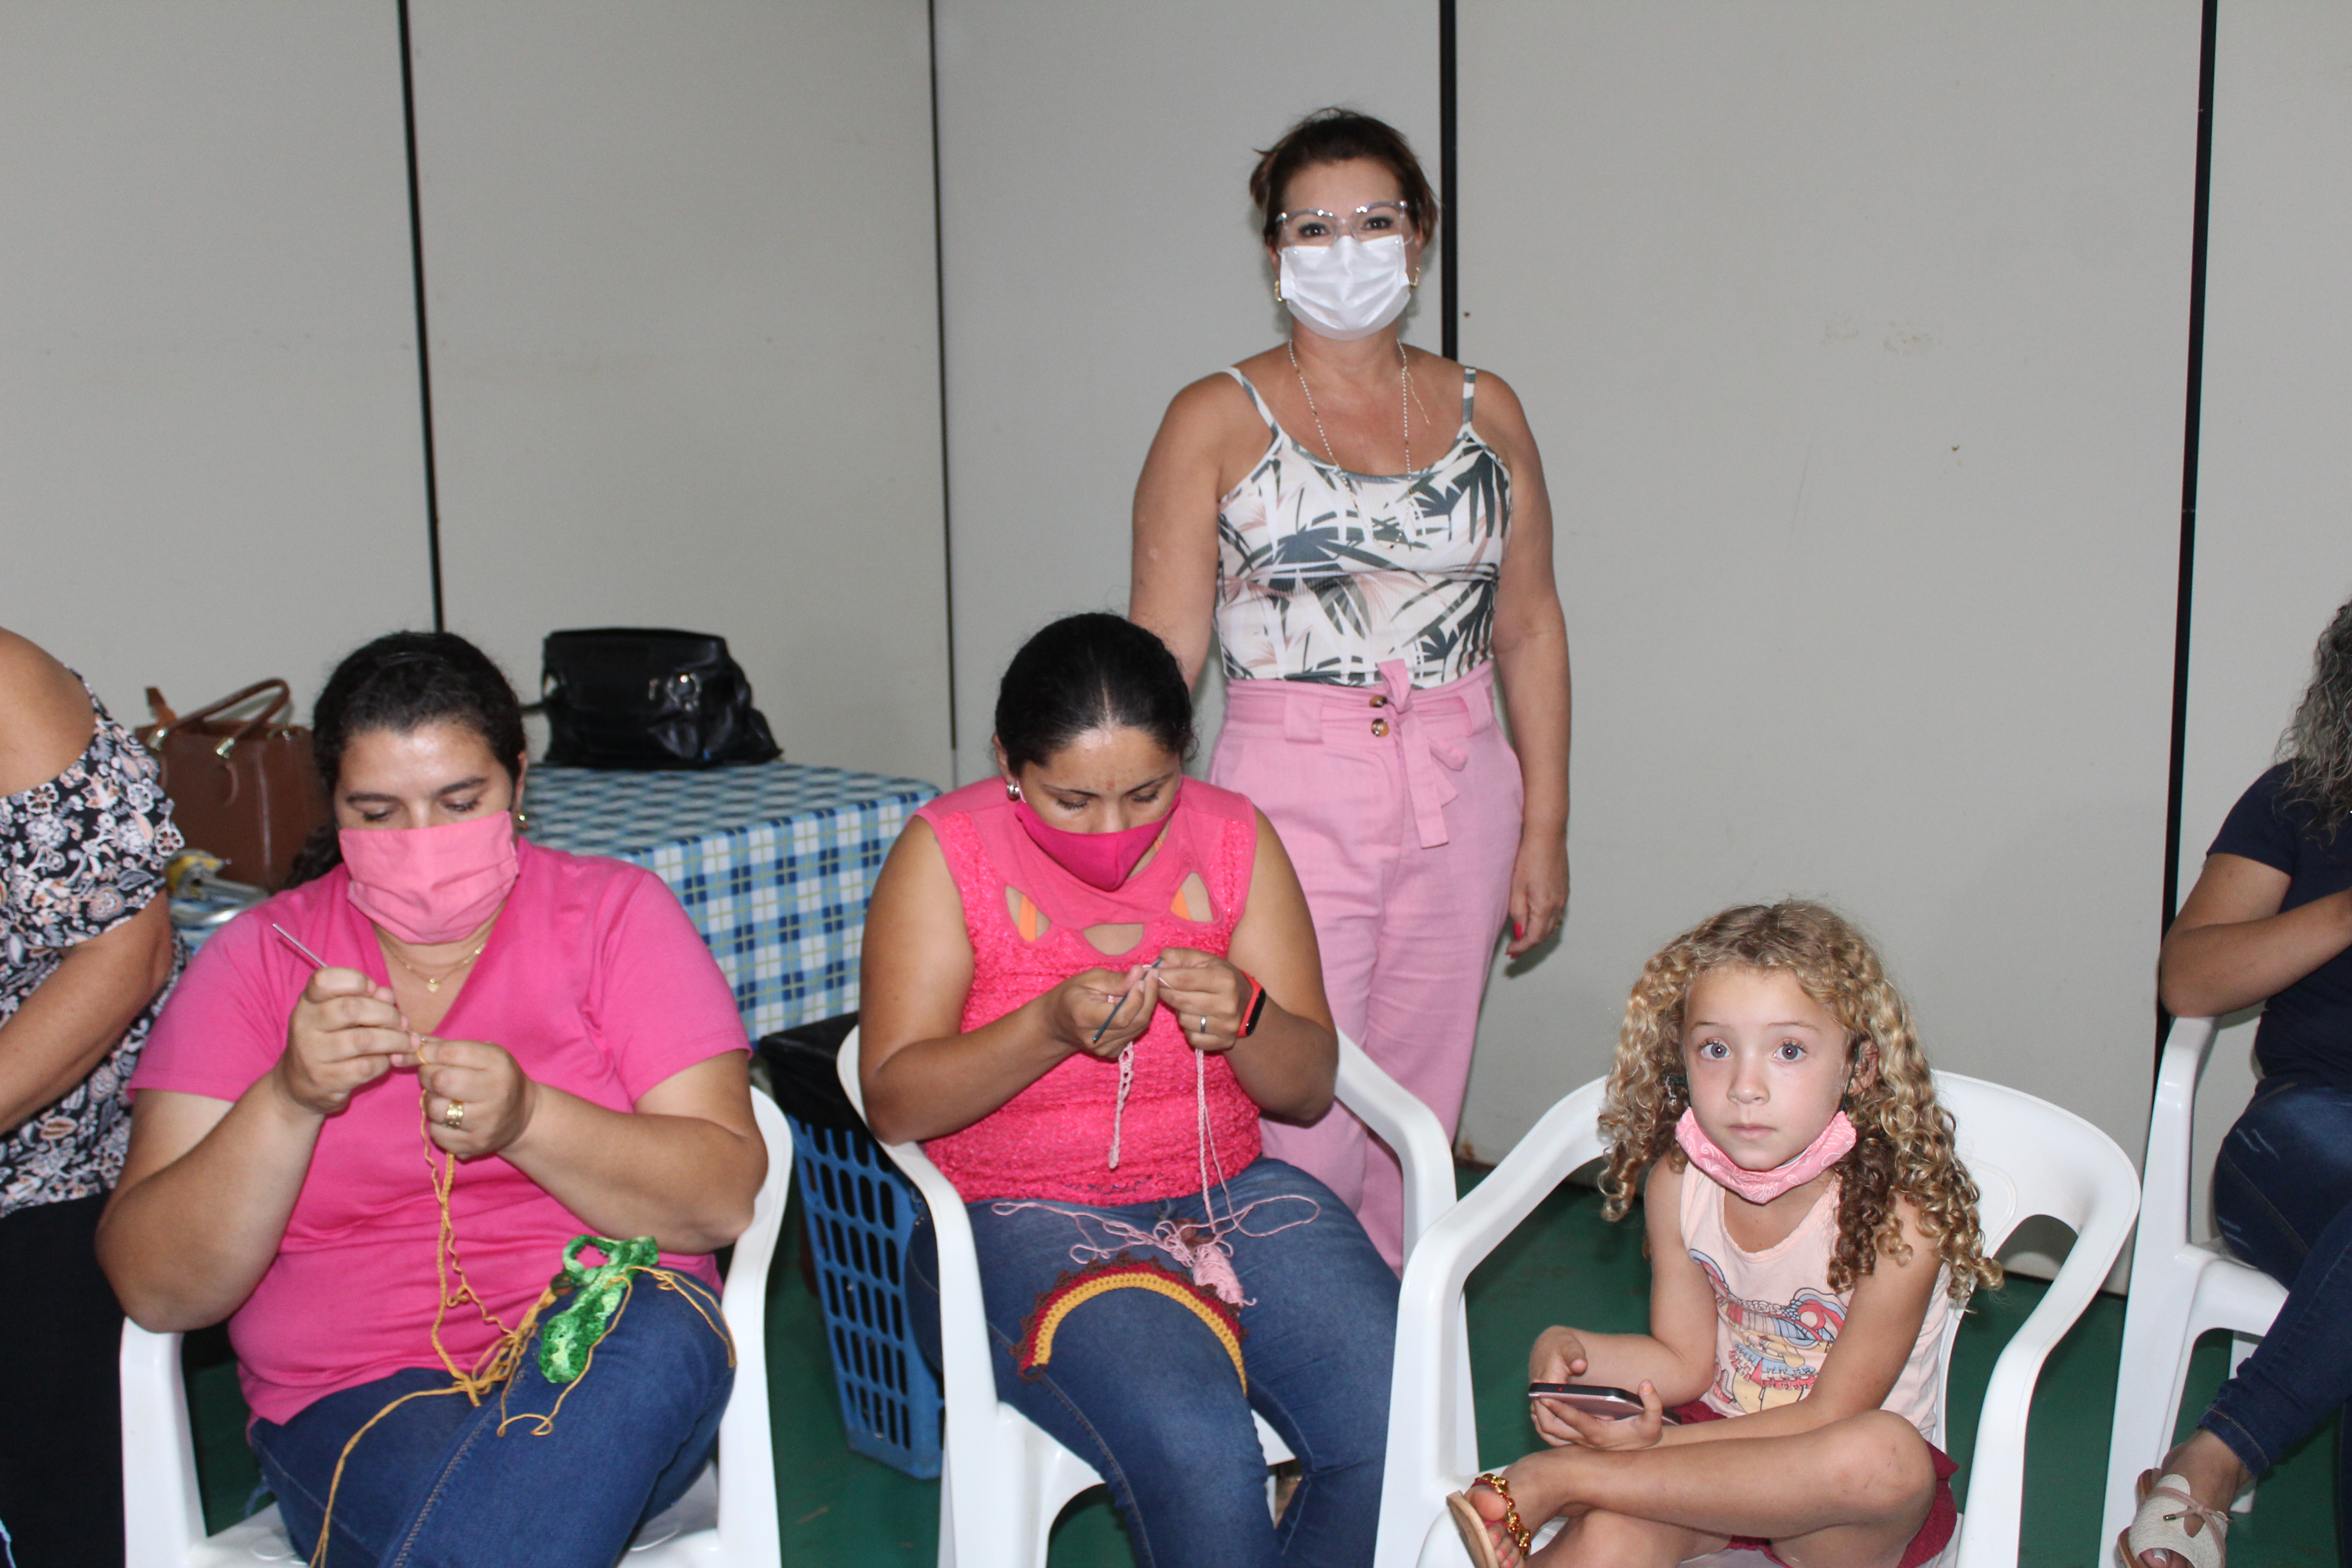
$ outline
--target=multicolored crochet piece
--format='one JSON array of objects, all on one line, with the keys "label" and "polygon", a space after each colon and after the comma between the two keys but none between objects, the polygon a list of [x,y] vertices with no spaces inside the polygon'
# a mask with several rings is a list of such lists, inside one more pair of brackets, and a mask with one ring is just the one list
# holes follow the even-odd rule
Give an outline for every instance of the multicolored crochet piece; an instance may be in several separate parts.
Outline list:
[{"label": "multicolored crochet piece", "polygon": [[1240,1342],[1246,1335],[1234,1310],[1209,1289],[1159,1263],[1119,1257],[1094,1261],[1079,1270],[1060,1274],[1053,1287],[1042,1294],[1024,1324],[1024,1334],[1016,1352],[1016,1363],[1024,1377],[1033,1377],[1050,1362],[1056,1332],[1071,1312],[1086,1302],[1113,1290],[1134,1289],[1150,1290],[1178,1303],[1196,1314],[1226,1351],[1245,1394],[1248,1384]]},{"label": "multicolored crochet piece", "polygon": [[[583,1235],[572,1239],[563,1250],[564,1268],[550,1286],[558,1294],[573,1293],[572,1303],[545,1320],[539,1328],[538,1363],[542,1374],[551,1384],[566,1384],[577,1380],[585,1370],[594,1348],[610,1328],[613,1318],[629,1290],[631,1273],[657,1268],[659,1253],[655,1238],[648,1237],[622,1240]],[[593,1266],[581,1264],[580,1253],[592,1247],[604,1255],[604,1263]]]}]

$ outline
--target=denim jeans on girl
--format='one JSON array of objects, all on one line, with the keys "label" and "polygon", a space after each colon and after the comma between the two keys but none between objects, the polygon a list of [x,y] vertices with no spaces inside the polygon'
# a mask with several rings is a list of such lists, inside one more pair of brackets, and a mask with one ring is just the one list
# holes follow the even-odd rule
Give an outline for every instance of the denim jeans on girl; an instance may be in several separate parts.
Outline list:
[{"label": "denim jeans on girl", "polygon": [[[334,1495],[328,1568],[593,1568],[616,1561],[638,1526],[682,1497],[713,1448],[734,1375],[728,1344],[705,1321],[719,1321],[717,1301],[692,1281],[702,1313],[677,1292],[640,1278],[585,1374],[571,1386],[547,1436],[533,1436],[534,1422],[515,1421],[499,1436],[500,1401],[490,1396],[478,1409],[460,1393],[410,1399],[360,1437]],[[449,1376],[439,1369],[411,1369],[316,1400],[283,1426],[256,1419],[247,1436],[298,1552],[309,1558],[317,1539],[338,1460],[351,1436],[395,1397],[418,1390],[448,1387]],[[542,1379],[533,1353],[509,1385],[505,1414],[550,1411],[562,1390]]]},{"label": "denim jeans on girl", "polygon": [[[2325,1086],[2294,1082],[2263,1086],[2228,1134],[2217,1155],[2212,1199],[2217,1226],[2234,1253],[2289,1288],[2289,1295],[2269,1333],[2216,1397],[2199,1425],[2222,1439],[2257,1477],[2352,1398],[2352,1092]],[[2352,1441],[2344,1443],[2338,1457],[2338,1528],[2352,1518]]]},{"label": "denim jeans on girl", "polygon": [[[1314,1222],[1260,1237],[1230,1237],[1245,1306],[1240,1311],[1247,1396],[1220,1341],[1189,1308],[1144,1289],[1113,1289],[1076,1306],[1061,1323],[1048,1362],[1033,1381],[1019,1373],[1012,1356],[1039,1296],[1076,1266],[1070,1254],[1081,1233],[1063,1210],[1111,1217],[1148,1232],[1161,1220],[1203,1223],[1201,1195],[1111,1208],[1061,1202],[1000,1215],[989,1201],[969,1205],[1000,1396],[1103,1474],[1126,1521],[1139,1568],[1359,1568],[1371,1560],[1381,1481],[1398,1282],[1347,1207],[1314,1178],[1276,1160],[1259,1159],[1213,1193],[1221,1214],[1271,1197],[1298,1194],[1321,1207]],[[937,1363],[939,1336],[935,1242],[925,1215],[910,1245],[910,1307],[928,1355]],[[1250,1415],[1260,1412],[1302,1462],[1303,1479],[1278,1525],[1268,1519],[1264,1461]],[[1283,1202],[1257,1210],[1246,1223],[1259,1232],[1312,1212],[1305,1203]],[[1164,1253],[1131,1247],[1126,1256],[1174,1266]]]}]

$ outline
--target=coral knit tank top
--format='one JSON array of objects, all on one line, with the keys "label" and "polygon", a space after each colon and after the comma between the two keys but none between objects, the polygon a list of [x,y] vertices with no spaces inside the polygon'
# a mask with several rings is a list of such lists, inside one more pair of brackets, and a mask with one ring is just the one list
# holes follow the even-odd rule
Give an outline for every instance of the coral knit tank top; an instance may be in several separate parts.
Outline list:
[{"label": "coral knit tank top", "polygon": [[[1256,845],[1256,811],[1244,796],[1191,779],[1183,783],[1155,853],[1118,889],[1106,892],[1075,878],[1034,843],[1016,818],[1001,781],[992,777],[936,798],[917,812],[936,833],[961,895],[975,969],[960,1026],[966,1033],[1002,1017],[1082,970],[1148,963],[1166,947],[1184,947],[1223,956],[1248,894]],[[1120,1122],[1118,1167],[1108,1165],[1121,1073],[1117,1063],[1075,1053],[977,1123],[924,1144],[925,1152],[967,1203],[1004,1198],[1035,1198],[1103,1205],[1139,1204],[1200,1191],[1203,1140],[1194,1052],[1164,1003],[1131,1050],[1133,1074]],[[1209,1181],[1236,1173],[1261,1152],[1257,1110],[1221,1054],[1204,1058]],[[1105,953],[1083,933],[1104,925],[1140,925],[1143,935],[1123,952]],[[1209,920],[1190,919],[1183,887],[1195,872],[1209,894]]]}]

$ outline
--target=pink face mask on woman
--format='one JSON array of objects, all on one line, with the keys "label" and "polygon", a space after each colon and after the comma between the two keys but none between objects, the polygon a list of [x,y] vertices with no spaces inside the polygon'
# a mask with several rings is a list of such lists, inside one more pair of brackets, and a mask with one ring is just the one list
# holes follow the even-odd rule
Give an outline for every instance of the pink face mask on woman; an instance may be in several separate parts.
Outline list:
[{"label": "pink face mask on woman", "polygon": [[1692,1162],[1715,1181],[1751,1203],[1765,1204],[1816,1178],[1851,1151],[1857,1141],[1857,1131],[1845,1111],[1840,1110],[1810,1145],[1786,1163],[1761,1172],[1743,1169],[1708,1135],[1697,1121],[1695,1110],[1686,1109],[1675,1126],[1675,1140]]},{"label": "pink face mask on woman", "polygon": [[1013,810],[1030,838],[1049,857],[1082,881],[1105,891],[1120,888],[1168,825],[1182,785],[1181,779],[1171,795],[1169,814],[1156,820],[1122,830],[1088,834],[1058,828],[1046,824],[1024,799],[1015,798]]},{"label": "pink face mask on woman", "polygon": [[338,838],[350,876],[349,899],[370,920],[403,942],[423,946],[456,942],[477,929],[500,907],[519,875],[512,816],[499,810],[473,819],[417,829],[340,829]]}]

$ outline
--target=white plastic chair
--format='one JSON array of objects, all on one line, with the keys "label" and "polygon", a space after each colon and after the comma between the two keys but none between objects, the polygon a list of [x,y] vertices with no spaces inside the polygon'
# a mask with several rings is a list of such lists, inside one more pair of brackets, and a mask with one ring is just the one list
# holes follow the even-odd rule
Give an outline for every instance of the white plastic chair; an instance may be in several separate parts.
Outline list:
[{"label": "white plastic chair", "polygon": [[[938,1563],[944,1568],[1044,1568],[1051,1525],[1070,1498],[1103,1481],[1092,1467],[997,1397],[974,1243],[963,1203],[915,1142],[882,1146],[919,1193],[929,1211],[939,1258],[945,1421]],[[1403,1230],[1407,1255],[1432,1222],[1455,1198],[1451,1152],[1435,1115],[1341,1035],[1337,1098],[1397,1152],[1403,1171]],[[858,1035],[854,1031],[838,1054],[838,1073],[852,1103],[865,1115],[857,1064]],[[1292,1457],[1262,1417],[1256,1426],[1269,1466]],[[1466,1368],[1466,1338],[1453,1348]]]},{"label": "white plastic chair", "polygon": [[2139,1234],[2130,1277],[2105,1504],[2105,1539],[2111,1541],[2129,1525],[2136,1510],[2132,1488],[2140,1471],[2157,1464],[2171,1446],[2191,1353],[2199,1336],[2218,1327],[2232,1331],[2231,1373],[2271,1326],[2287,1294],[2284,1288],[2259,1270],[2234,1259],[2221,1241],[2192,1242],[2188,1237],[2195,1093],[2217,1031],[2213,1018],[2176,1018],[2161,1059],[2147,1149]]},{"label": "white plastic chair", "polygon": [[[769,1150],[769,1167],[749,1227],[737,1240],[722,1295],[722,1310],[736,1350],[736,1373],[715,1457],[681,1500],[640,1531],[624,1561],[634,1568],[773,1568],[781,1557],[764,1349],[766,1287],[789,1191],[793,1146],[782,1114],[765,1092],[752,1090],[755,1121]],[[209,1538],[205,1531],[180,1356],[182,1335],[152,1333],[126,1321],[121,1362],[127,1568],[243,1568],[257,1562],[289,1562],[295,1555],[274,1505]]]},{"label": "white plastic chair", "polygon": [[[1958,1568],[2011,1568],[2018,1553],[2027,1423],[2033,1386],[2044,1358],[2096,1293],[2132,1227],[2138,1186],[2130,1160],[2102,1131],[2071,1113],[2012,1089],[1958,1075],[1937,1073],[1937,1094],[1956,1121],[1958,1150],[1981,1191],[1979,1215],[1988,1247],[1997,1247],[2025,1217],[2045,1214],[2075,1231],[2075,1243],[2041,1302],[2002,1351],[1987,1388],[1968,1485],[1969,1508],[1948,1561]],[[1559,1102],[1486,1178],[1434,1225],[1405,1268],[1377,1568],[1455,1568],[1470,1561],[1443,1501],[1480,1469],[1461,1364],[1452,1350],[1462,1332],[1465,1283],[1473,1268],[1566,1177],[1605,1153],[1597,1125],[1605,1083],[1596,1079]],[[1949,1313],[1941,1349],[1946,1373],[1960,1314]]]}]

